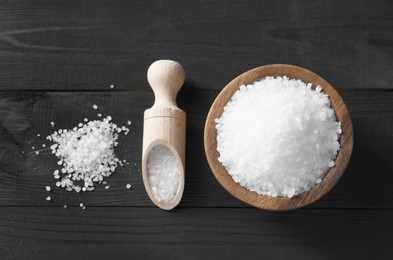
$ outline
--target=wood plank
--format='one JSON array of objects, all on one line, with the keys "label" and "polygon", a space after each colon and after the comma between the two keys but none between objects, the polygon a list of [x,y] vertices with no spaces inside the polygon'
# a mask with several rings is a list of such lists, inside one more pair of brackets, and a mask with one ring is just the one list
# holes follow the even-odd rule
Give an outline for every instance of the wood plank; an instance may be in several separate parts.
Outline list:
[{"label": "wood plank", "polygon": [[308,68],[325,78],[336,88],[392,88],[393,52],[393,5],[388,1],[364,1],[360,4],[356,1],[318,1],[294,0],[289,3],[275,0],[259,1],[162,1],[148,0],[141,3],[127,0],[115,1],[100,0],[34,1],[0,1],[0,89],[108,89],[110,84],[115,84],[117,88],[135,89],[140,88],[147,89],[146,71],[150,63],[157,59],[170,58],[180,61],[186,68],[189,89],[221,89],[232,79],[241,73],[257,66],[275,63],[288,63]]},{"label": "wood plank", "polygon": [[3,208],[0,212],[0,254],[7,259],[128,259],[132,258],[143,259],[176,259],[180,256],[187,256],[187,259],[230,259],[249,258],[256,255],[262,259],[344,259],[357,258],[361,259],[390,258],[393,252],[391,245],[393,241],[393,212],[389,210],[368,211],[364,210],[300,210],[295,212],[281,213],[262,212],[256,209],[208,209],[204,208],[176,210],[170,213],[158,209],[148,208],[95,207],[84,210],[77,208],[25,208]]},{"label": "wood plank", "polygon": [[[140,171],[142,139],[142,122],[143,110],[153,104],[153,94],[149,92],[113,92],[109,93],[81,92],[13,92],[0,94],[0,205],[17,206],[76,205],[82,202],[89,206],[153,206],[145,192]],[[377,93],[363,93],[342,93],[352,118],[354,129],[354,149],[352,158],[346,171],[336,187],[320,200],[310,207],[316,208],[393,208],[393,195],[390,191],[393,180],[393,162],[390,157],[393,146],[393,92]],[[111,188],[107,191],[101,186],[93,192],[80,195],[64,191],[55,187],[51,193],[52,200],[49,204],[45,199],[48,194],[45,190],[46,185],[54,186],[55,181],[51,175],[57,166],[55,157],[48,151],[42,152],[39,156],[35,156],[32,146],[40,147],[46,135],[58,128],[71,128],[86,118],[94,119],[99,112],[111,115],[117,124],[125,124],[128,120],[132,120],[131,133],[123,138],[117,150],[118,157],[132,163],[120,169],[108,179]],[[212,92],[181,92],[178,99],[180,107],[187,112],[186,182],[184,195],[179,207],[248,207],[233,198],[220,186],[211,173],[205,157],[203,145],[203,131],[204,123],[209,107],[218,93]],[[124,186],[130,182],[133,187],[129,190]],[[57,124],[55,128],[50,127],[51,120]],[[98,111],[92,109],[93,104],[98,104]],[[25,154],[20,153],[23,148]],[[39,139],[37,133],[42,135]]]}]

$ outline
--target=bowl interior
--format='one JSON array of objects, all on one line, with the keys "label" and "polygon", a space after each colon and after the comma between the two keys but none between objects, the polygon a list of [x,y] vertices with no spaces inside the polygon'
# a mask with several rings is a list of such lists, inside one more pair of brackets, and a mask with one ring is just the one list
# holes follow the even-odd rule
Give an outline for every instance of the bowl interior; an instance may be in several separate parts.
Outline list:
[{"label": "bowl interior", "polygon": [[[220,184],[232,195],[242,201],[255,207],[271,210],[286,210],[298,208],[305,206],[315,201],[327,193],[337,182],[342,175],[349,161],[352,152],[353,142],[353,130],[351,120],[347,109],[342,99],[335,89],[325,80],[316,74],[306,69],[292,65],[280,64],[259,67],[246,72],[242,74],[233,80],[223,89],[215,100],[206,119],[204,138],[205,151],[209,165],[214,175]],[[306,83],[312,83],[312,87],[321,86],[324,93],[328,95],[332,106],[336,114],[337,119],[342,125],[342,133],[339,140],[341,148],[338,153],[335,161],[336,165],[329,169],[322,181],[308,191],[292,198],[282,197],[274,198],[258,194],[247,189],[235,182],[218,160],[219,154],[217,150],[217,133],[215,119],[221,117],[224,107],[241,85],[249,84],[268,76],[287,76],[290,78],[299,79]]]}]

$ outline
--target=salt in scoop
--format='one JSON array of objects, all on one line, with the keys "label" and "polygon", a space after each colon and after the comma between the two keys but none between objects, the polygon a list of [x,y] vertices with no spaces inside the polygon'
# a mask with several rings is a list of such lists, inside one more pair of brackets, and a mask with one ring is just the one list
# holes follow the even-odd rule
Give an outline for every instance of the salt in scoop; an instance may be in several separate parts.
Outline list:
[{"label": "salt in scoop", "polygon": [[[185,80],[185,73],[183,67],[177,62],[170,60],[158,60],[150,65],[147,74],[148,81],[154,92],[155,98],[154,105],[149,109],[145,110],[144,115],[143,140],[142,169],[142,174],[145,187],[148,195],[154,204],[160,208],[166,210],[170,210],[177,206],[181,200],[184,188],[185,147],[186,113],[177,107],[176,100],[177,95]],[[178,182],[168,182],[176,185],[173,196],[167,200],[162,200],[155,195],[157,187],[152,185],[151,174],[157,175],[157,171],[161,174],[161,178],[175,169],[170,169],[175,163]],[[166,165],[155,165],[151,168],[152,160]],[[161,186],[167,182],[168,180],[158,180]],[[161,160],[160,156],[166,157]],[[168,166],[168,157],[170,162]]]}]

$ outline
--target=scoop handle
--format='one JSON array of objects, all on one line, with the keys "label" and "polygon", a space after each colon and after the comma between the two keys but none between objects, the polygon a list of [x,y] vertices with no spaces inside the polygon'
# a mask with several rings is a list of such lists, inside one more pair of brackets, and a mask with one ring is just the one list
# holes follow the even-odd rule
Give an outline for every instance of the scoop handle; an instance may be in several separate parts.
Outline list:
[{"label": "scoop handle", "polygon": [[181,64],[175,61],[171,60],[158,60],[151,64],[147,72],[148,81],[155,94],[155,102],[152,108],[178,108],[176,103],[176,99],[177,95],[185,80],[185,72]]}]

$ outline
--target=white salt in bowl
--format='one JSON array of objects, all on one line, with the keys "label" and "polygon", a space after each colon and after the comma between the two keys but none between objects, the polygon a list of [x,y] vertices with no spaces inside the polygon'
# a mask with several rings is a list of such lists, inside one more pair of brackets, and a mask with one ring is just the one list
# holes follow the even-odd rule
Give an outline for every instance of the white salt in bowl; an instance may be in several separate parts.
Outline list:
[{"label": "white salt in bowl", "polygon": [[[344,172],[347,166],[351,156],[353,145],[353,129],[351,120],[346,105],[335,89],[325,80],[316,74],[306,69],[292,65],[280,64],[275,64],[256,68],[246,72],[237,77],[233,80],[223,89],[215,100],[206,119],[204,138],[205,151],[209,165],[214,175],[218,181],[231,195],[248,204],[262,209],[282,211],[304,207],[314,202],[323,196],[333,188]],[[342,131],[339,141],[341,147],[335,159],[335,166],[329,169],[320,183],[303,193],[291,198],[285,197],[270,197],[253,192],[235,182],[232,177],[218,159],[220,154],[217,150],[217,132],[215,119],[220,118],[226,105],[236,91],[243,85],[251,84],[256,81],[263,79],[268,76],[286,76],[293,79],[299,79],[306,83],[312,83],[312,87],[321,86],[323,92],[329,96],[330,102],[338,120],[341,124]]]}]

